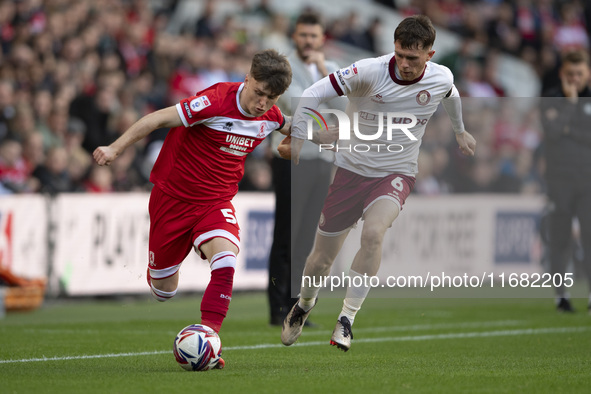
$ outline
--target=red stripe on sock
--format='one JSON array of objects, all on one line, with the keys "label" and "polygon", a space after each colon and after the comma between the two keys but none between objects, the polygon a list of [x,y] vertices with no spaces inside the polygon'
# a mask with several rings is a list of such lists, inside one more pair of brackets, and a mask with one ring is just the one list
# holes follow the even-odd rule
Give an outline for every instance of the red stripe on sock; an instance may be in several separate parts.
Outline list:
[{"label": "red stripe on sock", "polygon": [[214,256],[216,258],[212,258],[211,263],[210,261],[210,266],[212,265],[219,260],[229,256],[231,256],[235,257],[235,255],[233,253],[229,252],[222,255],[216,257]]}]

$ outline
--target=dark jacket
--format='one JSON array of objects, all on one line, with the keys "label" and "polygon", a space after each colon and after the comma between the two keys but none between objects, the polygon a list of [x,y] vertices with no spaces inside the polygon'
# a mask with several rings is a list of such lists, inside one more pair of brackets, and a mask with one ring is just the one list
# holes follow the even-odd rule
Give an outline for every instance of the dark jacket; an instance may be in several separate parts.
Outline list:
[{"label": "dark jacket", "polygon": [[571,103],[564,95],[560,87],[547,92],[541,103],[541,116],[544,133],[544,142],[546,162],[546,179],[550,181],[558,179],[571,178],[577,175],[591,178],[591,90],[587,88],[579,94],[579,101],[575,104]]}]

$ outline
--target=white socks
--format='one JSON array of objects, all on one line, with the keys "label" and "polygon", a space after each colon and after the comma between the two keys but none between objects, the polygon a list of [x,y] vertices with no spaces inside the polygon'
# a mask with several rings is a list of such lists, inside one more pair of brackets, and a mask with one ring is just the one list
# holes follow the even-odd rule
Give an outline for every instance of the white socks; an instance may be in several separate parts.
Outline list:
[{"label": "white socks", "polygon": [[307,312],[315,305],[321,286],[313,286],[316,284],[314,280],[304,280],[302,283],[298,304],[300,308]]},{"label": "white socks", "polygon": [[[347,289],[346,296],[343,303],[343,308],[338,318],[339,322],[342,316],[347,317],[352,325],[356,314],[360,309],[371,288],[371,286],[363,280],[363,275],[360,274],[350,269],[349,275],[351,279],[351,284],[356,283],[360,283],[363,285],[358,287],[354,286],[349,286]],[[360,279],[356,281],[354,277],[360,277]]]},{"label": "white socks", "polygon": [[302,287],[300,297],[298,304],[300,308],[307,312],[314,306],[319,293],[320,287],[316,287],[306,288]]},{"label": "white socks", "polygon": [[[358,273],[350,269],[349,275],[351,280],[351,285],[347,289],[341,313],[338,317],[339,321],[342,316],[346,316],[353,325],[356,314],[360,309],[371,288],[370,284],[364,282],[364,275]],[[298,304],[300,308],[307,312],[314,306],[320,290],[320,286],[318,287],[313,286],[313,283],[306,282],[302,284],[300,298]],[[361,283],[361,286],[353,286],[352,284],[358,284]],[[357,276],[360,278],[356,280]]]}]

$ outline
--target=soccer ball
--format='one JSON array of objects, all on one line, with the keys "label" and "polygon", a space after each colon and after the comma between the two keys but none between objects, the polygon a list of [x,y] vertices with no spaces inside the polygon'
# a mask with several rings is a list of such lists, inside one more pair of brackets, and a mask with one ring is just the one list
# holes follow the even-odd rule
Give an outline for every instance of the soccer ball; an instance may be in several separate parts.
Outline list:
[{"label": "soccer ball", "polygon": [[183,369],[190,371],[206,371],[216,366],[220,359],[222,352],[221,340],[218,335],[214,330],[207,326],[199,324],[193,324],[182,329],[177,335],[174,341],[173,351],[176,360]]}]

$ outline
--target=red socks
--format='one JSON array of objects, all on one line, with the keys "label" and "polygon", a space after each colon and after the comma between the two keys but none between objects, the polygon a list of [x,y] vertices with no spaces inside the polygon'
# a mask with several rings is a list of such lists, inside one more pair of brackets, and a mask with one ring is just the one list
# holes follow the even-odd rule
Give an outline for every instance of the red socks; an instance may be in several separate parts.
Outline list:
[{"label": "red socks", "polygon": [[233,266],[219,268],[211,270],[211,278],[203,296],[201,304],[201,318],[202,324],[209,326],[215,331],[219,333],[223,321],[226,316],[232,296],[233,278],[235,270]]}]

